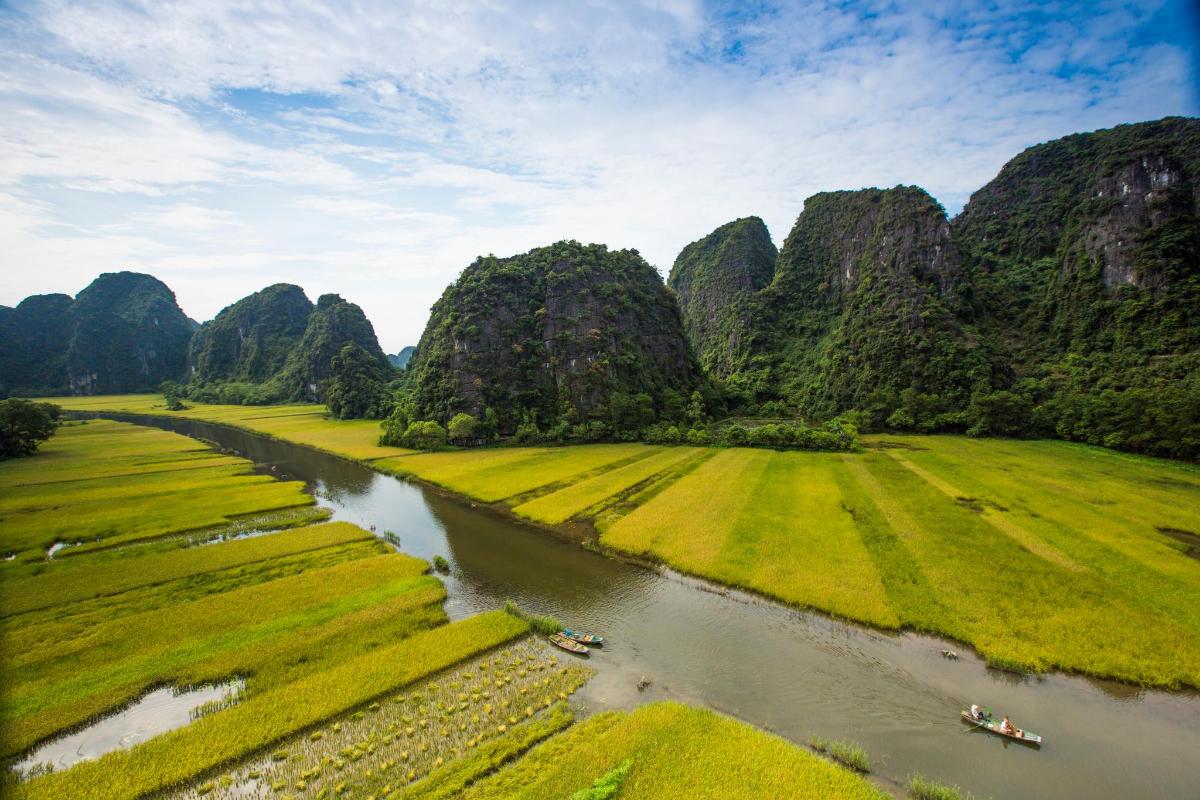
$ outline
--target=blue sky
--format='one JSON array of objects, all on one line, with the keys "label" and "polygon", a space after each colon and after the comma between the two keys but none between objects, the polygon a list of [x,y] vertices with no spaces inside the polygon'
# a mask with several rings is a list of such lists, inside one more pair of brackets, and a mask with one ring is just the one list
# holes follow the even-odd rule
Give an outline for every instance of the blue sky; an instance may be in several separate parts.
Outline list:
[{"label": "blue sky", "polygon": [[924,186],[953,213],[1011,157],[1028,145],[1077,131],[1198,111],[1196,23],[1189,2],[917,2],[703,3],[686,0],[464,4],[362,0],[336,3],[72,2],[0,2],[0,239],[5,251],[0,303],[13,304],[32,292],[77,292],[99,272],[126,269],[151,272],[173,287],[186,313],[202,321],[241,296],[278,281],[299,283],[313,296],[333,290],[364,306],[389,352],[418,339],[430,306],[449,282],[478,254],[509,255],[565,238],[636,248],[665,274],[678,250],[729,219],[761,215],[780,244],[808,196],[822,190],[913,184]]}]

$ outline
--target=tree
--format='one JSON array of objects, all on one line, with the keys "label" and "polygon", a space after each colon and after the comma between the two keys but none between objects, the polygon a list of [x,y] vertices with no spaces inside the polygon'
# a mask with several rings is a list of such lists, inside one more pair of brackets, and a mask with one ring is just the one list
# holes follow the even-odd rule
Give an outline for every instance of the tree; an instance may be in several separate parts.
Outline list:
[{"label": "tree", "polygon": [[448,435],[451,440],[461,443],[464,443],[474,438],[478,427],[477,420],[471,415],[459,412],[451,419],[448,425]]},{"label": "tree", "polygon": [[686,410],[686,416],[688,420],[694,426],[699,424],[705,421],[707,417],[706,404],[703,395],[696,389],[692,394]]},{"label": "tree", "polygon": [[379,439],[379,444],[387,446],[404,446],[404,438],[411,421],[408,405],[398,401],[388,417],[381,422],[382,433]]},{"label": "tree", "polygon": [[51,437],[58,426],[60,410],[58,406],[13,398],[0,402],[0,459],[32,455],[43,442]]},{"label": "tree", "polygon": [[164,398],[166,409],[170,411],[180,411],[188,408],[182,401],[184,394],[184,389],[180,384],[174,381],[164,381],[160,386],[160,390]]},{"label": "tree", "polygon": [[386,416],[390,410],[391,400],[386,388],[387,375],[376,359],[361,346],[353,342],[345,345],[331,361],[331,377],[326,388],[326,403],[332,415],[340,419],[373,418],[378,419]]},{"label": "tree", "polygon": [[977,394],[972,397],[967,413],[971,426],[967,433],[973,436],[1019,436],[1028,434],[1031,428],[1032,404],[1027,398],[1009,391],[999,391],[988,394]]},{"label": "tree", "polygon": [[404,443],[411,447],[426,450],[436,450],[447,442],[447,432],[441,425],[434,421],[416,421],[409,425],[404,436]]}]

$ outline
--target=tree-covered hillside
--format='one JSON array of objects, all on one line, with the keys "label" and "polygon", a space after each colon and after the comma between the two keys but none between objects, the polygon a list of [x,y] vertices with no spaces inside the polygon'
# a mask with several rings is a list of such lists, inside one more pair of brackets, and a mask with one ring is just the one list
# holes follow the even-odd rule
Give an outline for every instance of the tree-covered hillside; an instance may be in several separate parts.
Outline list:
[{"label": "tree-covered hillside", "polygon": [[974,275],[985,321],[1001,340],[1019,379],[1015,389],[1030,405],[1035,432],[1163,455],[1200,457],[1200,119],[1171,118],[1075,135],[1030,148],[1008,162],[995,179],[974,194],[952,227]]},{"label": "tree-covered hillside", "polygon": [[0,382],[5,393],[42,394],[61,392],[92,394],[152,390],[165,380],[174,380],[184,376],[189,341],[196,326],[180,309],[171,290],[154,276],[130,272],[101,274],[72,301],[65,294],[29,297],[15,308],[0,311],[0,351],[4,352]]},{"label": "tree-covered hillside", "polygon": [[711,375],[724,378],[742,369],[749,354],[749,340],[753,325],[750,300],[753,294],[772,282],[778,253],[762,220],[757,217],[747,217],[722,226],[705,237],[688,245],[675,260],[667,283],[677,294],[684,315],[685,329],[695,348],[702,367]]},{"label": "tree-covered hillside", "polygon": [[268,382],[270,395],[285,401],[324,402],[328,381],[334,377],[334,360],[348,344],[357,346],[354,355],[346,364],[370,363],[379,376],[391,376],[394,371],[379,344],[373,327],[359,306],[331,293],[321,296],[307,320],[305,329],[299,341],[289,351],[282,369]]},{"label": "tree-covered hillside", "polygon": [[462,411],[484,420],[490,414],[499,430],[511,431],[524,422],[533,426],[650,423],[659,418],[682,418],[685,403],[701,382],[700,370],[683,331],[678,305],[658,274],[635,250],[609,250],[606,246],[561,242],[510,258],[480,257],[438,299],[409,369],[416,396],[416,412],[420,417],[445,421]]},{"label": "tree-covered hillside", "polygon": [[289,284],[275,284],[242,299],[224,309],[212,320],[202,325],[191,340],[189,351],[190,380],[202,384],[216,381],[265,382],[281,370],[289,355],[303,335],[314,307],[300,287]]}]

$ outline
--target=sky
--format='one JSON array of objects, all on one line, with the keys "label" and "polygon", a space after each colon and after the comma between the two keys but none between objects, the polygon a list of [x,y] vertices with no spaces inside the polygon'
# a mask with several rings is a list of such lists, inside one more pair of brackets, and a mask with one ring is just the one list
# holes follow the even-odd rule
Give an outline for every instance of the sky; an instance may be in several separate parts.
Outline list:
[{"label": "sky", "polygon": [[397,0],[38,2],[0,2],[0,304],[12,305],[33,292],[77,293],[101,272],[125,269],[151,273],[170,285],[187,315],[202,322],[243,296],[278,281],[300,284],[312,298],[333,291],[364,307],[388,353],[417,341],[437,296],[480,254],[511,255],[566,238],[636,249],[665,276],[680,249],[729,220],[758,214],[780,245],[808,197],[820,191],[916,183],[953,213],[1026,146],[1075,132],[1200,111],[1197,18],[1189,0],[1005,2],[696,2],[692,0],[408,2]]}]

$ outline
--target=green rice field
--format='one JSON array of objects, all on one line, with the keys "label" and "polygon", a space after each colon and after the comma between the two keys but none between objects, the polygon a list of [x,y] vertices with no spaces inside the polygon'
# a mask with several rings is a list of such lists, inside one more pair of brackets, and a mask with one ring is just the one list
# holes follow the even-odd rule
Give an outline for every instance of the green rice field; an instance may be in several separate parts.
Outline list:
[{"label": "green rice field", "polygon": [[[938,633],[973,645],[993,664],[1024,670],[1063,669],[1145,685],[1200,687],[1200,561],[1188,555],[1186,542],[1200,533],[1200,470],[1195,466],[1144,458],[1058,441],[1023,441],[942,436],[869,437],[864,453],[842,454],[656,447],[643,445],[592,445],[563,448],[511,448],[380,457],[371,464],[382,471],[423,479],[479,501],[504,504],[520,516],[550,526],[573,520],[592,523],[602,546],[660,562],[679,570],[881,628],[908,628]],[[158,398],[84,398],[68,406],[133,410]]]},{"label": "green rice field", "polygon": [[[159,538],[188,531],[226,526],[246,516],[313,505],[313,501],[299,482],[282,482],[253,472],[251,463],[243,459],[219,454],[199,442],[159,430],[96,419],[85,424],[67,424],[32,458],[0,461],[0,552],[18,555],[20,560],[42,560],[47,549],[57,543],[81,543],[104,547]],[[306,510],[308,522],[320,517],[323,511]],[[67,547],[60,557],[71,555],[75,548]]]},{"label": "green rice field", "polygon": [[[442,606],[446,590],[422,560],[394,552],[369,533],[349,523],[304,524],[319,518],[301,484],[254,474],[245,460],[222,455],[184,436],[123,423],[94,420],[65,426],[34,456],[0,463],[3,546],[23,557],[0,563],[0,753],[6,760],[128,704],[160,686],[197,686],[239,679],[245,684],[235,704],[131,748],[3,787],[6,795],[23,798],[137,798],[196,780],[221,766],[238,764],[306,731],[471,658],[480,657],[527,634],[527,623],[499,611],[449,623]],[[77,540],[105,547],[66,548],[72,557],[48,558],[42,550],[48,542]],[[573,673],[555,687],[566,695],[583,679]],[[250,525],[277,533],[237,538]]]}]

